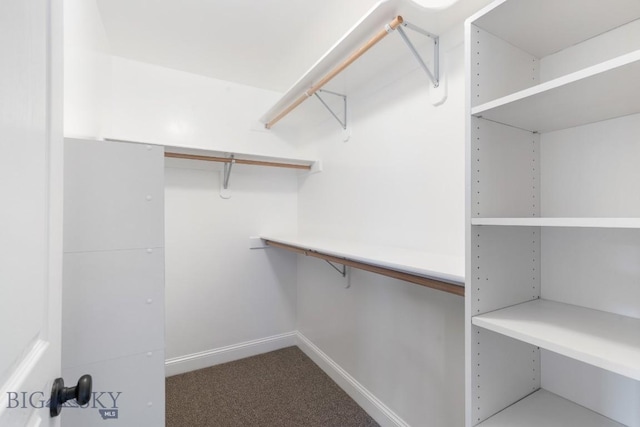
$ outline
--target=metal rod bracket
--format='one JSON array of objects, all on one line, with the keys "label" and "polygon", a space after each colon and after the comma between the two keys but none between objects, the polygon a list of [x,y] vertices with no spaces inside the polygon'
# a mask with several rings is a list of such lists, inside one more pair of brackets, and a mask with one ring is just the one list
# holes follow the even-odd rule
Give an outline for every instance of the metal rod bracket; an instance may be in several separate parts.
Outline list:
[{"label": "metal rod bracket", "polygon": [[[436,89],[440,84],[439,45],[439,36],[426,31],[419,27],[407,22],[403,22],[400,26],[397,27],[398,32],[405,43],[421,67],[425,72],[433,84]],[[428,67],[405,32],[402,27],[408,28],[418,33],[431,38],[433,41],[433,73]]]},{"label": "metal rod bracket", "polygon": [[229,180],[232,167],[235,162],[234,156],[235,155],[231,154],[229,162],[225,162],[224,165],[224,172],[223,187],[226,191],[228,188]]},{"label": "metal rod bracket", "polygon": [[[347,130],[347,95],[341,94],[326,90],[320,89],[313,93],[322,104],[331,114],[339,123],[343,129]],[[321,92],[329,94],[343,98],[343,117],[341,120],[338,116],[319,94],[318,92]]]},{"label": "metal rod bracket", "polygon": [[325,263],[326,262],[340,274],[343,276],[341,277],[346,277],[346,271],[347,267],[344,265],[342,265],[342,268],[337,267],[334,263],[328,260],[325,260]]}]

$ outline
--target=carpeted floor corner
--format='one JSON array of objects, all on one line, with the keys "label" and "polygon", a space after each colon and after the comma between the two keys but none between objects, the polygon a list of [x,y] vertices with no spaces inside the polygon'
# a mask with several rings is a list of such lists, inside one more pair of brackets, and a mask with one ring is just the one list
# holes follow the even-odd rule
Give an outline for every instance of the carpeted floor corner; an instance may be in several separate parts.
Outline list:
[{"label": "carpeted floor corner", "polygon": [[281,427],[378,427],[378,424],[297,347],[290,347],[284,349],[172,377],[166,378],[166,427],[234,427],[238,426]]}]

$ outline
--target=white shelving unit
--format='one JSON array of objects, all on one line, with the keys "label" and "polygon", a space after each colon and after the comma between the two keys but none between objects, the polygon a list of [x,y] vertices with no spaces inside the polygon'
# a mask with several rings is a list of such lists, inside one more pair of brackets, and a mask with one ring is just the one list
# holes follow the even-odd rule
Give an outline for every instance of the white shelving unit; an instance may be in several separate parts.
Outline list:
[{"label": "white shelving unit", "polygon": [[[640,16],[640,2],[621,0],[606,3],[593,0],[552,1],[498,0],[467,20],[468,126],[467,162],[468,166],[466,298],[467,344],[467,426],[640,426],[640,272],[635,254],[640,253],[640,206],[635,173],[640,156],[637,137],[640,124],[640,33],[628,38]],[[606,43],[617,42],[624,47],[612,53]]]}]

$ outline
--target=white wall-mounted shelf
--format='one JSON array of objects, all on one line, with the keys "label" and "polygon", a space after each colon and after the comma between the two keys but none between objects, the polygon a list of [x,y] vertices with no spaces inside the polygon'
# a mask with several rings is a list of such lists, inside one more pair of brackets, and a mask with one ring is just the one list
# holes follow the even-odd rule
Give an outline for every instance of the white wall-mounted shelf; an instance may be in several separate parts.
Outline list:
[{"label": "white wall-mounted shelf", "polygon": [[541,299],[539,299],[473,317],[472,322],[475,325],[592,365],[640,381],[640,319],[585,308]]},{"label": "white wall-mounted shelf", "polygon": [[534,132],[545,132],[568,128],[640,112],[640,50],[605,62],[472,108],[472,115]]},{"label": "white wall-mounted shelf", "polygon": [[[410,0],[384,0],[379,2],[371,9],[314,64],[259,120],[263,123],[267,123],[295,101],[335,67],[361,47],[368,40],[387,25],[395,16],[401,16],[408,22],[436,35],[448,29],[487,3],[491,0],[459,0],[447,8],[430,8],[422,7]],[[348,68],[350,75],[350,82],[357,83],[369,81],[377,73],[383,72],[395,58],[399,58],[399,52],[405,55],[410,55],[399,36],[391,34],[369,51],[352,66]],[[327,89],[342,93],[345,87],[328,83]],[[412,40],[420,40],[411,33]],[[357,66],[360,61],[367,62],[361,66]],[[425,75],[425,84],[429,83]]]},{"label": "white wall-mounted shelf", "polygon": [[479,425],[479,427],[510,427],[514,426],[525,427],[565,427],[569,426],[592,427],[617,427],[623,425],[543,389],[539,390],[505,409]]},{"label": "white wall-mounted shelf", "polygon": [[577,227],[600,228],[623,228],[640,229],[640,218],[585,218],[535,217],[524,217],[520,218],[471,218],[471,225],[498,226],[552,227]]},{"label": "white wall-mounted shelf", "polygon": [[600,0],[537,0],[533,2],[499,0],[470,18],[476,25],[502,39],[507,40],[513,45],[539,58],[546,56],[640,18],[640,3],[635,0],[616,0],[612,2],[604,2]]},{"label": "white wall-mounted shelf", "polygon": [[[217,158],[224,158],[228,157],[232,154],[237,158],[252,161],[256,164],[269,163],[264,166],[274,166],[274,164],[281,164],[286,168],[293,165],[293,169],[298,169],[304,172],[318,172],[322,170],[320,161],[318,160],[288,157],[270,156],[252,153],[235,151],[231,152],[223,150],[214,150],[188,147],[184,146],[174,146],[149,142],[133,141],[129,141],[107,138],[108,141],[112,141],[133,143],[151,145],[157,145],[165,147],[165,153],[182,154],[188,156],[199,156]],[[295,167],[300,165],[302,168]],[[190,160],[198,160],[194,158]]]},{"label": "white wall-mounted shelf", "polygon": [[265,240],[279,243],[303,250],[325,254],[339,258],[358,262],[387,269],[419,276],[456,285],[463,294],[464,272],[464,258],[400,248],[370,245],[353,242],[331,239],[312,237],[286,236],[272,236],[262,235],[261,238]]}]

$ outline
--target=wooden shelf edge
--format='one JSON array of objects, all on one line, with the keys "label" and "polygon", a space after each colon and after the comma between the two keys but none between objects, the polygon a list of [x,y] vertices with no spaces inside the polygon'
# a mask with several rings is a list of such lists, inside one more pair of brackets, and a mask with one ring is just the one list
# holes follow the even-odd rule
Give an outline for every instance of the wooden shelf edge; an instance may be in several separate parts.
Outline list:
[{"label": "wooden shelf edge", "polygon": [[277,242],[267,239],[263,239],[267,245],[286,250],[299,254],[313,257],[374,273],[400,280],[434,289],[460,296],[464,296],[465,292],[465,287],[446,282],[388,268],[335,256],[302,247]]},{"label": "wooden shelf edge", "polygon": [[268,161],[236,158],[223,157],[199,155],[187,154],[181,153],[165,152],[165,157],[170,158],[175,158],[192,160],[216,162],[231,163],[252,165],[274,167],[304,170],[310,171],[313,167],[310,165]]}]

